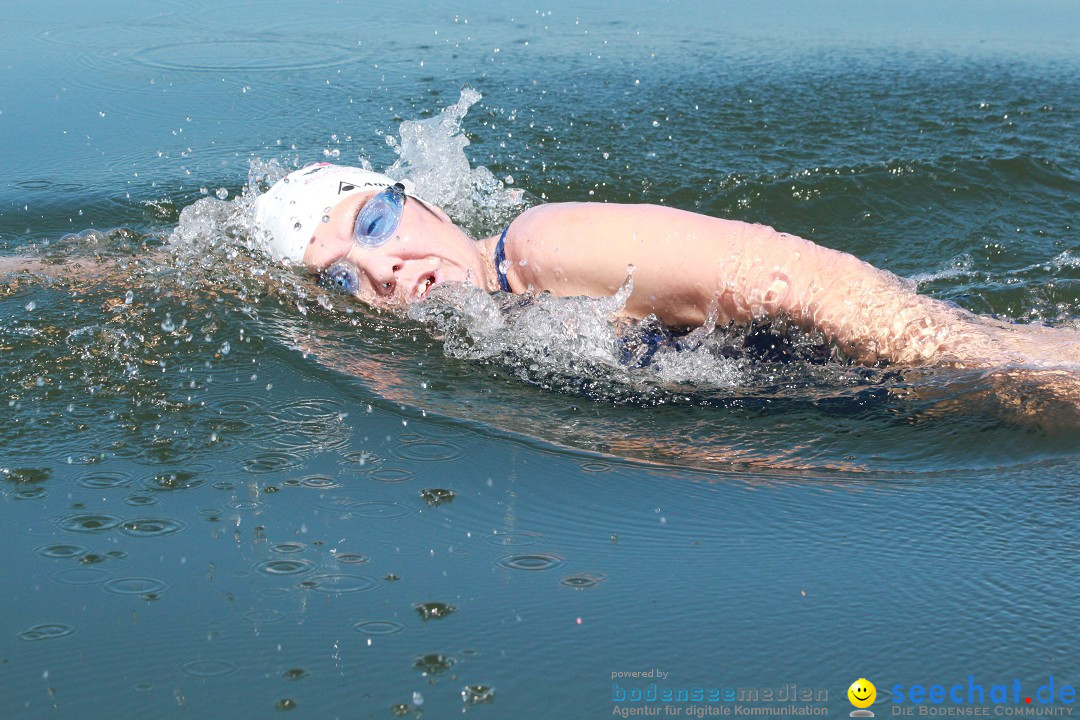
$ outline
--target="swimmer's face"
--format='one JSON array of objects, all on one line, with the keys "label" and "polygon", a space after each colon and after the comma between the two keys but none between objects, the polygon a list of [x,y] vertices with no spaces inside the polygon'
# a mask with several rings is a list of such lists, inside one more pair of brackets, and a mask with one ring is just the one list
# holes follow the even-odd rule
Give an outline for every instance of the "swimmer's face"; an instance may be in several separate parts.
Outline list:
[{"label": "swimmer's face", "polygon": [[361,247],[354,239],[353,234],[357,213],[378,191],[348,196],[332,208],[327,222],[320,224],[305,252],[304,263],[319,273],[329,270],[329,279],[343,285],[346,290],[372,306],[401,306],[424,298],[435,285],[445,282],[469,282],[482,287],[489,285],[484,260],[476,243],[454,224],[442,211],[411,196],[406,200],[397,229],[390,239],[377,247]]}]

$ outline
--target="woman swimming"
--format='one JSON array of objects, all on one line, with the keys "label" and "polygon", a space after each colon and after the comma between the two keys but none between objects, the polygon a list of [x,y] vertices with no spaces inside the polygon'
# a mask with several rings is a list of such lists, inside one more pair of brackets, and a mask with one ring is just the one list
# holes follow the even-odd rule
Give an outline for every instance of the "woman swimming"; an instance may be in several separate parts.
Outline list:
[{"label": "woman swimming", "polygon": [[294,172],[277,182],[255,202],[256,225],[268,252],[277,259],[305,264],[327,282],[375,307],[403,306],[426,298],[433,287],[449,282],[468,282],[488,291],[600,297],[612,295],[633,280],[624,313],[639,319],[652,315],[672,327],[697,327],[712,316],[722,326],[785,317],[807,332],[816,330],[856,363],[913,365],[945,362],[959,366],[1065,368],[1074,370],[1080,359],[1080,332],[1035,326],[1006,324],[977,316],[909,289],[899,278],[846,254],[764,226],[710,217],[663,206],[584,203],[560,203],[536,206],[519,215],[498,235],[474,241],[441,210],[410,194],[408,186],[376,172],[320,163]]}]

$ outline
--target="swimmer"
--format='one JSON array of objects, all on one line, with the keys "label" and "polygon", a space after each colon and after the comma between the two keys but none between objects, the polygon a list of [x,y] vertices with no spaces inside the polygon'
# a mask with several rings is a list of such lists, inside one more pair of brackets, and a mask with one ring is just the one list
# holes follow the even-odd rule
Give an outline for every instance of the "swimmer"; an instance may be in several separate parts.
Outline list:
[{"label": "swimmer", "polygon": [[1080,360],[1080,333],[1071,330],[1004,323],[974,315],[942,301],[917,294],[894,275],[849,255],[761,225],[715,218],[664,206],[590,203],[553,203],[530,208],[513,220],[500,234],[478,240],[471,238],[440,209],[411,194],[411,187],[375,172],[323,163],[297,170],[275,184],[255,202],[256,228],[267,252],[276,259],[308,267],[322,280],[374,307],[401,307],[428,297],[432,289],[446,282],[470,283],[488,291],[599,297],[613,296],[632,276],[632,289],[623,312],[637,319],[654,316],[671,327],[699,327],[712,315],[721,327],[784,317],[805,331],[816,331],[857,363],[901,365],[948,364],[958,367],[1015,367],[1076,371]]}]

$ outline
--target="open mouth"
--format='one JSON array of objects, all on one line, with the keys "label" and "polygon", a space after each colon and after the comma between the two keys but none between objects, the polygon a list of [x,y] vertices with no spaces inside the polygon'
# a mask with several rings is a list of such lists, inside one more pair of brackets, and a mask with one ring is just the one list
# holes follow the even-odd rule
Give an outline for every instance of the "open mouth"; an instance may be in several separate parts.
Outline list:
[{"label": "open mouth", "polygon": [[434,287],[438,280],[435,273],[431,272],[421,277],[417,289],[414,299],[418,301],[426,298],[431,288]]}]

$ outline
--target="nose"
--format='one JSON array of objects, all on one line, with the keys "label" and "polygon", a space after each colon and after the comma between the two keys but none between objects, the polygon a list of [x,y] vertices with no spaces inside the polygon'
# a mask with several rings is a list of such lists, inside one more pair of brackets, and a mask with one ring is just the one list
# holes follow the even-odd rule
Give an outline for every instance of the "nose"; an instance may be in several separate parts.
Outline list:
[{"label": "nose", "polygon": [[392,258],[386,256],[377,250],[366,250],[355,248],[350,254],[349,259],[362,274],[377,296],[386,297],[393,295],[396,289],[398,276],[401,266]]}]

